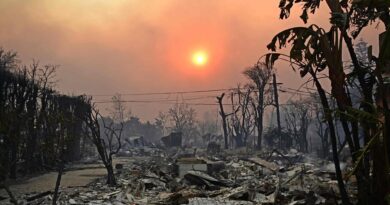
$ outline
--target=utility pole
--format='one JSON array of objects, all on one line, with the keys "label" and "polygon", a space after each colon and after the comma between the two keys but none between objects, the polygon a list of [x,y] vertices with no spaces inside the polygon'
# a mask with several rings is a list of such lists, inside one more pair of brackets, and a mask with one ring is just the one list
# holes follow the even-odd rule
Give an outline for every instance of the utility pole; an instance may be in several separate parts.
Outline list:
[{"label": "utility pole", "polygon": [[279,148],[282,149],[282,143],[281,128],[280,117],[280,113],[278,97],[278,92],[276,78],[276,76],[277,75],[273,74],[273,83],[275,103],[277,114],[278,133],[279,137]]}]

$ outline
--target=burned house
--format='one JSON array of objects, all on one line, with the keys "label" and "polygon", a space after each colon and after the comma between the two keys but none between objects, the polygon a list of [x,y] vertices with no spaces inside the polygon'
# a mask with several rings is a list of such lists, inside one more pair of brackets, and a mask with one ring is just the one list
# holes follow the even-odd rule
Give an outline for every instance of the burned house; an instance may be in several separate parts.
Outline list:
[{"label": "burned house", "polygon": [[222,144],[223,142],[223,136],[221,135],[217,135],[208,133],[202,136],[202,140],[204,144],[205,145],[207,146],[210,142],[214,142],[218,144]]},{"label": "burned house", "polygon": [[182,145],[182,133],[180,132],[173,132],[167,136],[162,137],[161,140],[163,144],[167,147],[181,147]]},{"label": "burned house", "polygon": [[147,144],[146,143],[143,136],[131,136],[124,139],[125,143],[126,142],[124,146],[125,147],[132,148],[139,147],[143,147]]}]

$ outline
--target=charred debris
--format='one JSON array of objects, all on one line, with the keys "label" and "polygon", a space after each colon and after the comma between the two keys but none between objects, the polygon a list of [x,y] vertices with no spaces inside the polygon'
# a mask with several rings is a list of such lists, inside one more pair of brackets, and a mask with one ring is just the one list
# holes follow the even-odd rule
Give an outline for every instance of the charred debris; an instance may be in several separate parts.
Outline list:
[{"label": "charred debris", "polygon": [[[114,165],[116,182],[115,186],[108,185],[105,177],[97,180],[83,187],[61,187],[57,200],[57,204],[193,204],[290,204],[338,204],[341,199],[337,184],[334,166],[332,162],[299,152],[294,149],[287,150],[281,152],[277,150],[261,151],[249,150],[245,148],[230,150],[222,150],[216,142],[210,142],[207,147],[187,148],[180,145],[181,133],[174,133],[163,138],[163,146],[156,146],[146,142],[142,142],[142,138],[134,137],[126,147],[130,152],[122,153],[120,158],[132,158],[129,163],[118,163]],[[26,194],[18,197],[17,201],[22,204],[48,204],[52,203],[54,192],[47,192]],[[356,181],[352,178],[346,178],[346,185],[351,196],[356,192]],[[348,164],[342,163],[343,170],[348,169]]]}]

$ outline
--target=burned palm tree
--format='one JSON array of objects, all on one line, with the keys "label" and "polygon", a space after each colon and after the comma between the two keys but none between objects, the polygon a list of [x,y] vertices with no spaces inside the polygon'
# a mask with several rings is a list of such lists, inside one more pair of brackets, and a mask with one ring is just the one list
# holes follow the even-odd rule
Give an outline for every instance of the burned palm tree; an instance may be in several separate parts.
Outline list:
[{"label": "burned palm tree", "polygon": [[255,122],[257,130],[257,149],[261,149],[262,142],[263,126],[263,121],[266,104],[266,95],[269,91],[269,87],[268,85],[270,81],[272,76],[272,72],[270,68],[266,64],[262,63],[259,63],[254,66],[244,71],[244,75],[249,78],[252,82],[254,86],[255,90],[255,98],[254,105],[256,113],[255,114],[256,117]]}]

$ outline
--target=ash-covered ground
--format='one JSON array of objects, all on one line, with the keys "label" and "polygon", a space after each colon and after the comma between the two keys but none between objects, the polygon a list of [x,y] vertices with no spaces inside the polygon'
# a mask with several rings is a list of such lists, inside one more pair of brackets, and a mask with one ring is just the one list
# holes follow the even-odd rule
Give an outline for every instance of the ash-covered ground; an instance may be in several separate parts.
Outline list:
[{"label": "ash-covered ground", "polygon": [[[90,160],[69,165],[65,169],[61,182],[58,204],[199,204],[290,204],[337,204],[341,202],[332,162],[300,153],[293,149],[283,153],[273,150],[258,152],[242,149],[228,151],[174,148],[164,149],[145,147],[143,148],[135,148],[126,156],[117,157],[114,162],[117,181],[117,186],[107,186],[105,182],[105,168],[97,161]],[[9,187],[20,204],[51,204],[57,174],[54,172],[24,180]],[[349,193],[354,193],[355,187],[354,177],[344,176]],[[4,190],[1,194],[1,204],[12,204]],[[346,173],[352,168],[346,163],[342,163],[342,167]]]}]

